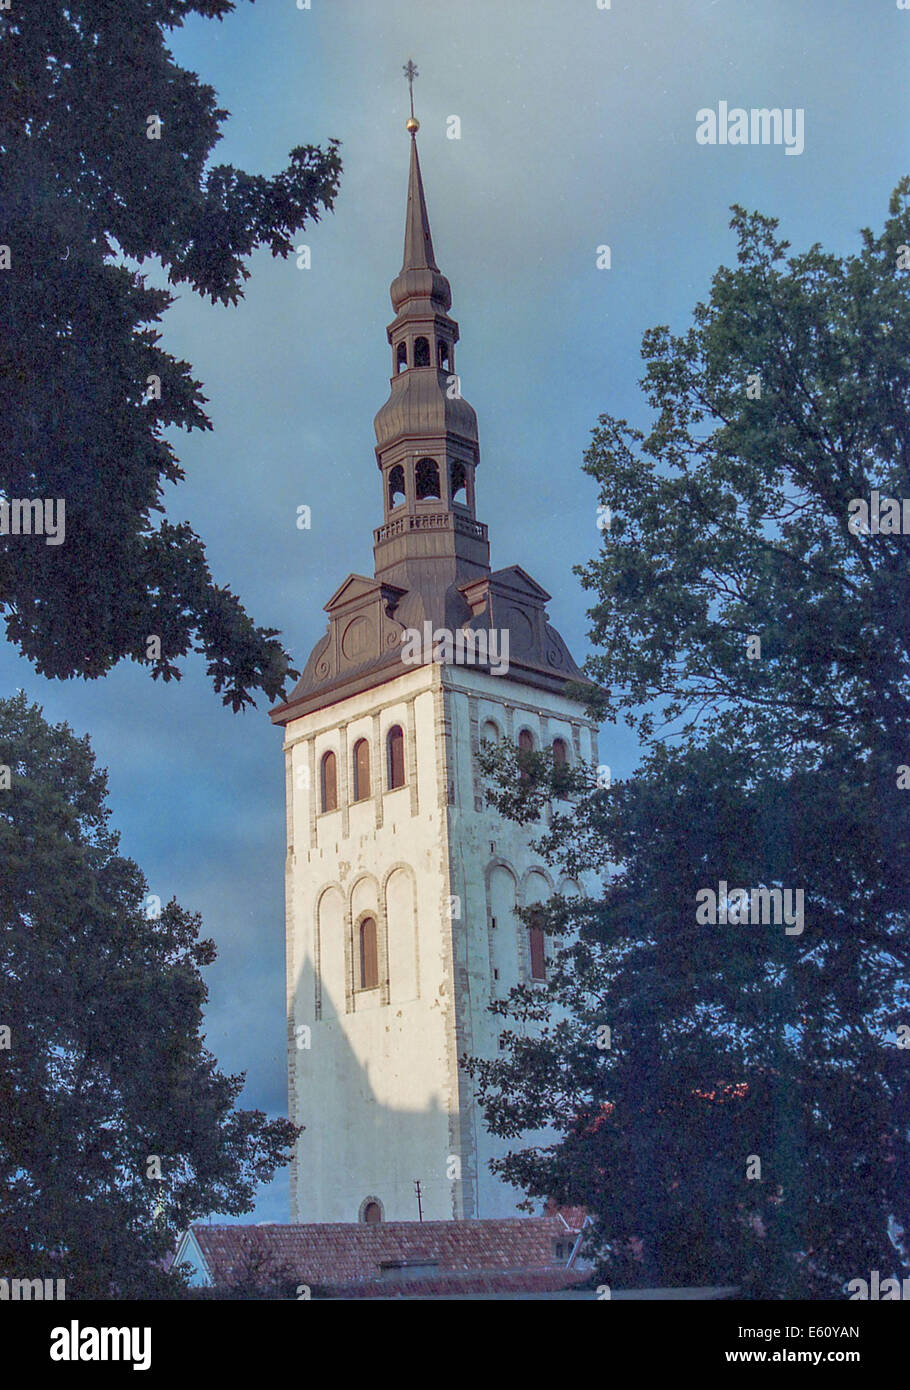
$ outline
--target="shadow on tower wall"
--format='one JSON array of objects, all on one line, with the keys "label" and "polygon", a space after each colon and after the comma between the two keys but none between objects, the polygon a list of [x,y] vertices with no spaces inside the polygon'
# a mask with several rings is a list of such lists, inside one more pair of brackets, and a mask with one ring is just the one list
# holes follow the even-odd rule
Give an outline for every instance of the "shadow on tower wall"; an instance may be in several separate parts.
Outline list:
[{"label": "shadow on tower wall", "polygon": [[[418,1220],[417,1180],[420,1184],[422,1215],[428,1220],[524,1215],[516,1210],[523,1193],[497,1183],[498,1197],[491,1200],[488,1175],[482,1200],[478,1201],[475,1130],[484,1124],[478,1107],[466,1104],[466,1079],[459,1068],[459,1081],[447,1096],[442,1085],[410,1106],[387,1104],[380,1095],[368,1061],[359,1059],[343,1029],[344,1001],[332,1001],[334,1017],[313,1020],[317,978],[309,959],[301,970],[288,1019],[290,1118],[305,1129],[298,1140],[291,1178],[291,1222],[355,1222],[362,1219],[367,1202],[378,1201],[384,1220]],[[406,1095],[411,1075],[426,1059],[416,1057],[403,1016],[409,1004],[388,1003],[369,1010],[374,1036],[380,1038],[381,1061],[390,1085]],[[442,1010],[443,1001],[437,997],[428,1007]]]}]

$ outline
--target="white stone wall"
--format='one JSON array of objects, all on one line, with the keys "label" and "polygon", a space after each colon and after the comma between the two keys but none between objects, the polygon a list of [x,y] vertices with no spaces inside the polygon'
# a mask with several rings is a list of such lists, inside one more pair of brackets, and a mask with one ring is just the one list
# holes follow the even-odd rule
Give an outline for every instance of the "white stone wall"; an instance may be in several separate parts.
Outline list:
[{"label": "white stone wall", "polygon": [[[448,809],[453,892],[463,898],[463,930],[456,938],[456,984],[460,987],[458,1016],[461,1035],[460,1052],[489,1058],[498,1055],[498,1038],[505,1024],[487,1011],[491,1000],[504,997],[517,982],[531,980],[527,928],[514,916],[514,906],[527,906],[572,887],[567,880],[556,877],[530,845],[545,829],[543,822],[526,828],[502,819],[492,808],[485,809],[477,755],[485,727],[517,742],[520,730],[529,729],[536,748],[548,746],[559,736],[567,743],[571,761],[597,762],[596,733],[577,704],[559,696],[467,668],[445,667],[446,699],[451,725],[456,804]],[[488,1134],[469,1079],[461,1076],[461,1100],[465,1132],[473,1144],[465,1159],[466,1180],[475,1190],[464,1198],[471,1215],[484,1218],[514,1216],[522,1194],[489,1174],[488,1160],[507,1151],[509,1144]]]},{"label": "white stone wall", "polygon": [[[290,722],[286,730],[288,809],[287,905],[290,1117],[304,1126],[292,1172],[292,1221],[356,1221],[367,1198],[378,1199],[387,1221],[416,1218],[414,1179],[420,1178],[424,1219],[512,1215],[520,1195],[494,1181],[485,1164],[495,1150],[457,1060],[463,1052],[494,1056],[499,1034],[486,1010],[494,991],[503,993],[529,969],[526,933],[509,913],[513,894],[524,904],[552,891],[552,879],[528,846],[535,832],[522,829],[483,809],[476,755],[481,725],[490,717],[512,738],[526,725],[538,744],[562,735],[576,756],[596,759],[596,747],[577,707],[564,699],[466,668],[430,665],[411,669],[391,682]],[[367,912],[377,920],[380,988],[358,990],[357,924]],[[396,723],[405,731],[406,786],[386,791],[386,733]],[[371,744],[371,796],[351,805],[353,744],[362,736]],[[337,754],[339,810],[323,814],[320,809],[319,762],[328,748]]]}]

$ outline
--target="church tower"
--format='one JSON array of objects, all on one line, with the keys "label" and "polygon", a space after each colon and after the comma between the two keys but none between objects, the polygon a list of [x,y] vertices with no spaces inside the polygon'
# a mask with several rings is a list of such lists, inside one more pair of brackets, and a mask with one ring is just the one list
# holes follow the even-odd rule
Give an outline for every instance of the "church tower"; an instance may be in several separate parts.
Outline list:
[{"label": "church tower", "polygon": [[417,1220],[417,1180],[424,1220],[513,1216],[522,1194],[491,1176],[487,1162],[506,1147],[487,1133],[460,1056],[495,1056],[500,1028],[487,1006],[520,981],[546,977],[546,944],[541,933],[517,920],[514,910],[576,887],[554,877],[530,846],[540,827],[514,826],[485,806],[478,757],[481,742],[505,737],[524,748],[554,747],[559,758],[597,762],[595,727],[564,688],[582,674],[546,616],[547,593],[518,565],[491,572],[487,528],[476,516],[475,476],[480,462],[476,413],[460,393],[450,283],[436,265],[412,115],[404,258],[390,291],[395,316],[388,330],[392,370],[389,398],[374,418],[383,512],[374,534],[374,575],[349,574],[325,606],[329,622],[289,700],[270,714],[285,730],[287,821],[286,897],[289,1115],[303,1127],[291,1170],[292,1222]]}]

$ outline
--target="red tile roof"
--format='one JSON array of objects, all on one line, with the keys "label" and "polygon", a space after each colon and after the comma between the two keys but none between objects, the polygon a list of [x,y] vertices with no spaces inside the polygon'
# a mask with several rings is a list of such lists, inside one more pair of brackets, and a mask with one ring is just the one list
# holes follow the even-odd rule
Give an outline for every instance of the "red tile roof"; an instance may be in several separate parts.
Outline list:
[{"label": "red tile roof", "polygon": [[388,1292],[390,1284],[400,1291],[407,1281],[405,1268],[394,1277],[382,1274],[380,1266],[398,1261],[436,1263],[435,1276],[464,1273],[548,1271],[564,1275],[566,1258],[556,1259],[555,1244],[569,1245],[572,1235],[565,1221],[554,1215],[511,1219],[411,1222],[264,1225],[193,1225],[192,1232],[216,1283],[229,1283],[242,1272],[253,1255],[275,1269],[288,1269],[299,1282],[315,1285],[365,1283],[382,1279],[382,1292]]},{"label": "red tile roof", "polygon": [[560,1219],[564,1222],[568,1232],[576,1235],[580,1234],[588,1218],[586,1208],[577,1206],[571,1207],[558,1205],[552,1199],[546,1204],[545,1213],[548,1217],[555,1217]]}]

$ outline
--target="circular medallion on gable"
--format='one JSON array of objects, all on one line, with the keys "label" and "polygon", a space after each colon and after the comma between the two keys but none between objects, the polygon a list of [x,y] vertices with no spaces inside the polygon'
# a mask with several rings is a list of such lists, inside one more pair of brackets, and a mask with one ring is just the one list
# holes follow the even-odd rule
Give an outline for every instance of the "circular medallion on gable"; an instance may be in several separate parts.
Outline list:
[{"label": "circular medallion on gable", "polygon": [[373,628],[371,622],[365,616],[357,616],[351,620],[345,629],[342,637],[341,646],[344,657],[349,661],[354,662],[365,659],[373,649]]}]

